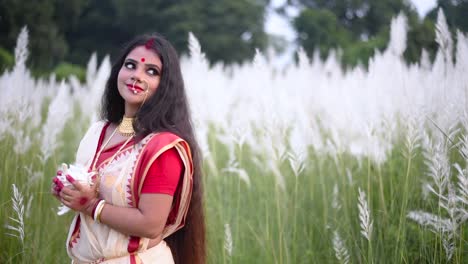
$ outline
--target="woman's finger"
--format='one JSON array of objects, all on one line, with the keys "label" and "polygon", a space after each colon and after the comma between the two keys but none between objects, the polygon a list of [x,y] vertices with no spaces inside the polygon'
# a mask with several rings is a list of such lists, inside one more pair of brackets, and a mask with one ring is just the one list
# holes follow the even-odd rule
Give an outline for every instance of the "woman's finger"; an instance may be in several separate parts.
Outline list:
[{"label": "woman's finger", "polygon": [[70,175],[66,175],[66,179],[74,186],[76,190],[81,191],[83,191],[83,185],[82,185],[71,176]]},{"label": "woman's finger", "polygon": [[66,206],[70,208],[72,208],[72,206],[71,202],[68,201],[63,198],[61,198],[60,201]]},{"label": "woman's finger", "polygon": [[60,197],[64,200],[70,203],[73,202],[74,198],[74,197],[69,195],[63,194],[61,194]]},{"label": "woman's finger", "polygon": [[74,199],[72,198],[75,197],[79,196],[79,192],[77,192],[68,188],[64,187],[59,193],[60,196],[66,198],[68,200]]},{"label": "woman's finger", "polygon": [[62,188],[61,192],[70,196],[80,196],[80,193],[82,192],[75,190],[69,188],[69,187],[66,187]]},{"label": "woman's finger", "polygon": [[60,181],[61,180],[57,178],[59,177],[54,177],[53,179],[53,183],[54,183],[58,186],[63,188],[64,186],[64,184]]}]

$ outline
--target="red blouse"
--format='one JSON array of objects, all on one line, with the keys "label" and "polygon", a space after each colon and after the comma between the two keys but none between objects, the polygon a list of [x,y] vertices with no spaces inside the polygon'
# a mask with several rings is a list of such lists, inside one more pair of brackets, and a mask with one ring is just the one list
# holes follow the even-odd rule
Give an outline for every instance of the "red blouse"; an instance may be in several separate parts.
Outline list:
[{"label": "red blouse", "polygon": [[[167,194],[172,196],[176,193],[177,187],[183,173],[183,162],[176,149],[172,147],[161,154],[151,165],[147,175],[144,181],[141,193],[158,193]],[[124,143],[123,141],[104,150],[100,155],[96,163],[96,167],[99,167],[101,163],[114,155]],[[104,136],[109,124],[106,124],[103,129],[98,143],[97,150],[99,151],[103,143]],[[135,144],[133,139],[128,142],[126,147]]]}]

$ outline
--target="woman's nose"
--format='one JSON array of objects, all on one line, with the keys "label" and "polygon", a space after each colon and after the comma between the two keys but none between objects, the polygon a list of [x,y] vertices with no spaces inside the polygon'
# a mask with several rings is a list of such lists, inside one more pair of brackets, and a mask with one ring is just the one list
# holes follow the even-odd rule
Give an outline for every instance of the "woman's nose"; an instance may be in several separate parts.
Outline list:
[{"label": "woman's nose", "polygon": [[146,80],[143,78],[141,77],[140,79],[141,74],[145,74],[144,73],[140,73],[137,71],[135,71],[133,76],[131,78],[132,82],[133,80],[133,85],[137,84],[142,85],[140,84],[144,84],[144,89],[147,90],[148,90],[149,86]]},{"label": "woman's nose", "polygon": [[142,74],[138,72],[140,71],[135,71],[131,78],[133,81],[140,81],[141,79],[140,75]]},{"label": "woman's nose", "polygon": [[141,82],[142,78],[143,80],[143,75],[144,73],[142,69],[137,69],[133,72],[133,76],[130,78],[134,81]]}]

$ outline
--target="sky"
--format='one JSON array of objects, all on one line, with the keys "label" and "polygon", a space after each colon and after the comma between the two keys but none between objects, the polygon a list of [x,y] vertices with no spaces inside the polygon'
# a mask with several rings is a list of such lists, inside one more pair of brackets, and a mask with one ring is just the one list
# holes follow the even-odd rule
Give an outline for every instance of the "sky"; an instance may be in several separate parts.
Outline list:
[{"label": "sky", "polygon": [[425,14],[433,8],[436,4],[436,0],[411,0],[411,1],[416,8],[420,16],[421,17],[425,16]]},{"label": "sky", "polygon": [[[296,37],[296,34],[288,21],[284,17],[280,16],[274,12],[274,8],[280,6],[284,4],[285,0],[273,0],[270,7],[268,9],[267,16],[265,24],[265,31],[270,34],[278,35],[283,37],[291,44],[284,54],[275,59],[277,65],[283,66],[289,62],[292,56],[291,54],[295,51],[295,47],[293,43]],[[430,10],[436,5],[436,0],[410,0],[411,3],[416,7],[418,14],[422,17]],[[293,16],[298,14],[298,9],[289,9],[287,11],[288,15]]]}]

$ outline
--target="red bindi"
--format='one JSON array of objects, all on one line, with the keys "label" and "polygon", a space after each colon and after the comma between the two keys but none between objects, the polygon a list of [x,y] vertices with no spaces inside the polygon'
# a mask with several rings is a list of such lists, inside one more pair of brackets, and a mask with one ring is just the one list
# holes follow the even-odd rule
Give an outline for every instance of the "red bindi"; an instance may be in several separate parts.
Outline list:
[{"label": "red bindi", "polygon": [[145,58],[141,58],[141,62],[145,62]]}]

